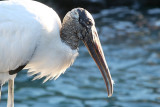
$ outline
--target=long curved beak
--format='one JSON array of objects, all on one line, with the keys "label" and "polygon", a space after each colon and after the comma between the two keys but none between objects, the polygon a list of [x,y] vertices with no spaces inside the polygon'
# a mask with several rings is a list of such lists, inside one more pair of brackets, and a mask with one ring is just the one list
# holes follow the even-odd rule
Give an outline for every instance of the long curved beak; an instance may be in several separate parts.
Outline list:
[{"label": "long curved beak", "polygon": [[102,74],[104,80],[107,88],[108,96],[108,97],[112,96],[113,92],[113,83],[110,73],[109,69],[107,65],[107,63],[105,59],[105,58],[101,45],[97,32],[95,27],[92,27],[90,31],[88,33],[83,40],[83,41],[89,52],[92,58],[93,58]]}]

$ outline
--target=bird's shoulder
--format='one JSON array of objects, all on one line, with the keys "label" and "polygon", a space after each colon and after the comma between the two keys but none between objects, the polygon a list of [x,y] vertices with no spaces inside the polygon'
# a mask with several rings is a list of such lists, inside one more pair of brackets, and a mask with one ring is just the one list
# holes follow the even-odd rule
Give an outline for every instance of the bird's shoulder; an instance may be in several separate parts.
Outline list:
[{"label": "bird's shoulder", "polygon": [[29,2],[9,1],[0,1],[0,16],[3,16],[1,17],[0,18],[0,60],[4,63],[0,63],[0,72],[6,72],[10,70],[13,70],[22,65],[26,64],[30,59],[32,56],[37,45],[37,43],[42,34],[43,35],[47,28],[45,28],[46,20],[45,15],[42,15],[38,9],[40,8],[38,5],[38,8],[34,7],[36,4],[40,5],[42,9],[43,8],[47,8],[45,11],[48,9],[50,10],[48,7],[36,2]]},{"label": "bird's shoulder", "polygon": [[[2,17],[0,17],[0,28],[2,25],[4,30],[6,26],[8,28],[12,27],[16,27],[31,30],[36,30],[40,29],[40,31],[44,31],[44,30],[48,31],[48,32],[53,30],[56,27],[60,28],[61,26],[61,22],[59,17],[57,13],[51,8],[41,3],[35,1],[25,0],[27,1],[18,0],[15,0],[11,1],[0,1],[0,16],[4,16]],[[13,29],[8,29],[11,30]]]},{"label": "bird's shoulder", "polygon": [[[0,16],[4,16],[0,18],[0,61],[4,63],[0,63],[0,72],[6,72],[10,70],[14,70],[20,66],[25,64],[30,60],[34,53],[37,46],[42,47],[43,44],[49,44],[48,41],[50,40],[54,40],[54,37],[60,38],[59,35],[59,30],[61,26],[60,23],[61,23],[59,18],[56,12],[52,9],[47,6],[42,4],[35,1],[27,1],[23,2],[16,0],[12,1],[0,1]],[[43,51],[39,51],[37,52],[41,52]],[[41,41],[42,43],[39,42]]]}]

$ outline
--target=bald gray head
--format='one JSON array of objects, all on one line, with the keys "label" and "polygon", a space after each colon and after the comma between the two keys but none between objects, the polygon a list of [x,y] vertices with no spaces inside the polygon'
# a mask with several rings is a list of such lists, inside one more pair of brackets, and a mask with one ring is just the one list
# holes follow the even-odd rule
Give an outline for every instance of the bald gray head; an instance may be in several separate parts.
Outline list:
[{"label": "bald gray head", "polygon": [[92,27],[95,27],[95,23],[93,18],[91,14],[86,10],[82,8],[77,8],[73,9],[66,14],[63,20],[63,22],[61,30],[61,38],[63,41],[64,42],[68,45],[73,49],[77,49],[79,44],[79,40],[80,40],[84,39],[87,34]]},{"label": "bald gray head", "polygon": [[63,20],[63,22],[61,30],[61,38],[63,42],[64,42],[72,48],[70,49],[74,49],[73,50],[78,48],[78,43],[81,39],[87,48],[90,54],[96,63],[102,74],[107,88],[108,96],[111,96],[113,92],[113,84],[111,76],[105,59],[99,38],[95,27],[95,23],[92,16],[91,15],[88,11],[82,8],[75,8],[67,13]]}]

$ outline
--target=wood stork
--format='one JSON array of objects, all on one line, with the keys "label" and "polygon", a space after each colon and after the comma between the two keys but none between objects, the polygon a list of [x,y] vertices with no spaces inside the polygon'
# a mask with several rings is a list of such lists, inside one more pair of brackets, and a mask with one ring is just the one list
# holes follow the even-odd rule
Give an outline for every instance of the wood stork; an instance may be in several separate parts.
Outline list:
[{"label": "wood stork", "polygon": [[86,10],[82,8],[76,8],[68,12],[64,17],[62,25],[59,17],[55,11],[49,7],[45,5],[38,2],[29,0],[29,1],[25,0],[21,1],[22,0],[14,0],[10,1],[0,1],[0,62],[0,86],[2,86],[5,82],[9,81],[8,90],[8,102],[7,107],[14,107],[14,79],[17,73],[23,69],[28,69],[28,72],[32,75],[36,75],[34,79],[39,79],[46,76],[45,82],[54,78],[58,78],[74,61],[78,54],[78,45],[80,40],[82,40],[89,52],[92,57],[96,63],[102,74],[107,88],[108,96],[111,96],[113,92],[113,82],[109,71],[99,39],[95,26],[95,22],[90,13]]}]

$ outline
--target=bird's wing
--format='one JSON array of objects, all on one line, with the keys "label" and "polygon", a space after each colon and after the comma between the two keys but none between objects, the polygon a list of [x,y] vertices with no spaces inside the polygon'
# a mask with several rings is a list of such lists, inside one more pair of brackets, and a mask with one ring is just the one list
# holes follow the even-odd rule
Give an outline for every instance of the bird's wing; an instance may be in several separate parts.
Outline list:
[{"label": "bird's wing", "polygon": [[26,0],[22,2],[22,1],[18,0],[15,0],[11,1],[6,1],[0,2],[0,58],[0,72],[9,72],[7,71],[18,69],[19,67],[28,63],[25,68],[30,70],[28,71],[32,74],[37,74],[38,76],[34,78],[37,79],[44,77],[48,77],[45,80],[45,81],[49,79],[56,78],[68,68],[73,62],[77,55],[78,55],[77,50],[73,51],[70,47],[63,43],[62,42],[60,38],[60,34],[61,22],[56,12],[52,9],[42,4],[35,1]]},{"label": "bird's wing", "polygon": [[22,65],[17,68],[13,70],[11,70],[9,71],[9,75],[13,75],[16,74],[22,70],[26,65],[27,64],[23,65]]},{"label": "bird's wing", "polygon": [[15,69],[22,65],[26,64],[30,59],[36,47],[38,39],[39,39],[41,31],[41,26],[40,28],[39,23],[36,19],[36,16],[27,10],[23,5],[16,3],[12,3],[8,1],[2,1],[4,2],[0,2],[0,46],[0,72],[7,72]]}]

